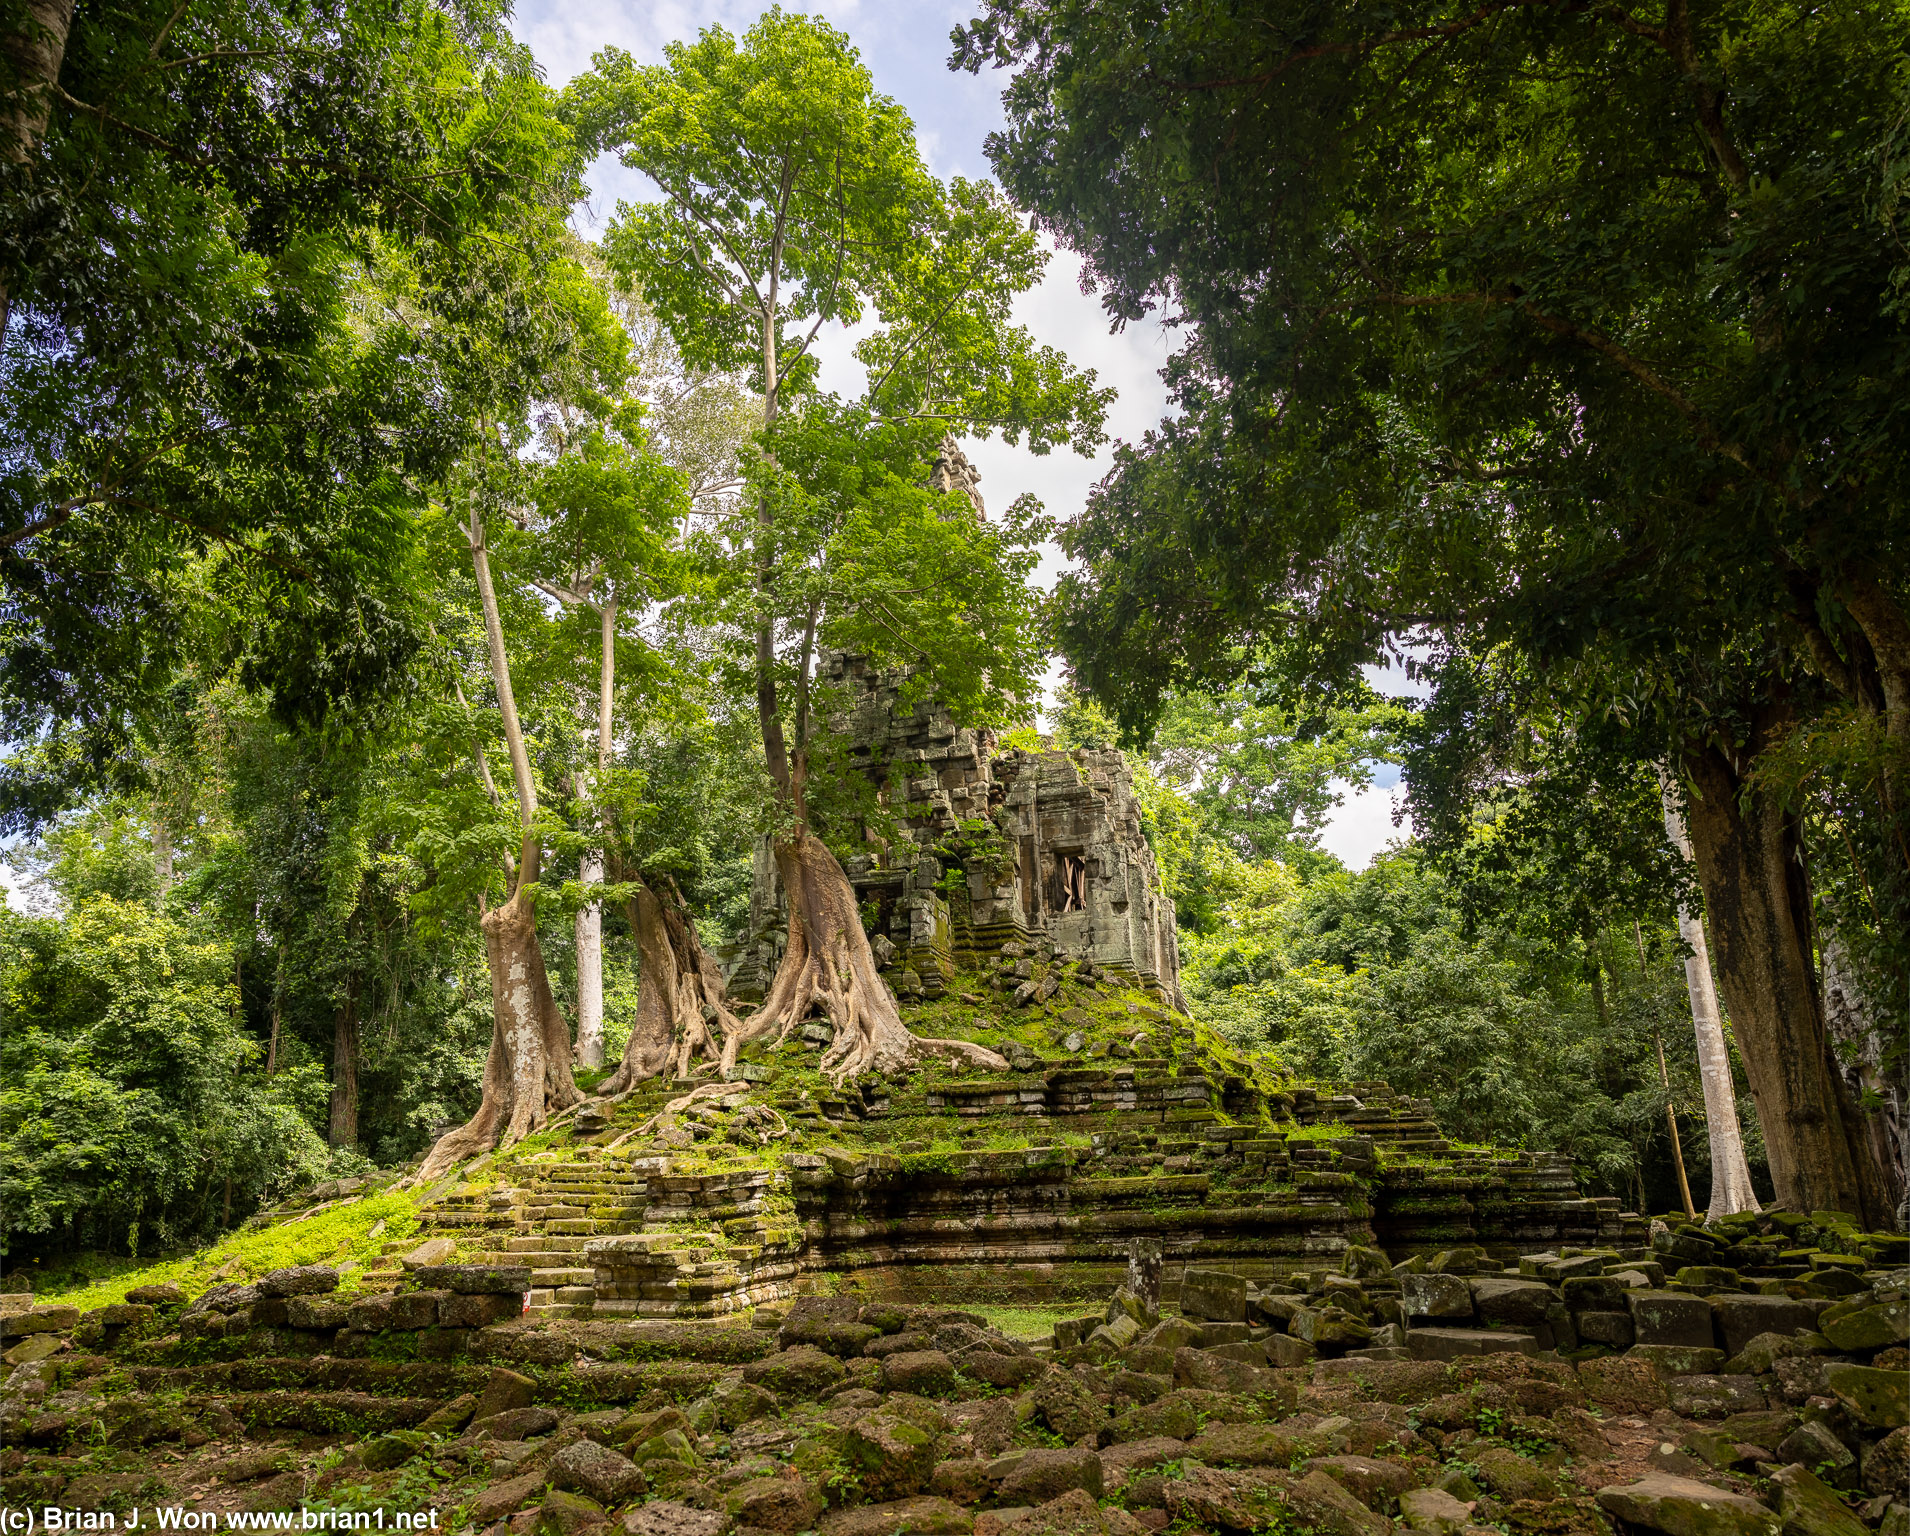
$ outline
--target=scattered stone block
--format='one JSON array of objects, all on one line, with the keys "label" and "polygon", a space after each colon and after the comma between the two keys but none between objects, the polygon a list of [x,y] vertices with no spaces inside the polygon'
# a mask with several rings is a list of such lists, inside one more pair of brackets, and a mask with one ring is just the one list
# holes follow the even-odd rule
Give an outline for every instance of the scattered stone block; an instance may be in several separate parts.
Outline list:
[{"label": "scattered stone block", "polygon": [[1095,1451],[1082,1447],[1064,1449],[1035,1449],[1021,1456],[1003,1478],[998,1497],[1005,1503],[1042,1504],[1072,1489],[1080,1489],[1099,1499],[1102,1489],[1102,1463]]},{"label": "scattered stone block", "polygon": [[1865,1525],[1844,1504],[1834,1491],[1804,1466],[1792,1465],[1775,1472],[1771,1480],[1779,1490],[1778,1510],[1783,1536],[1867,1536]]},{"label": "scattered stone block", "polygon": [[1833,1364],[1825,1367],[1823,1375],[1826,1387],[1859,1422],[1874,1429],[1893,1430],[1910,1425],[1910,1373],[1846,1364]]},{"label": "scattered stone block", "polygon": [[550,1463],[552,1479],[557,1487],[586,1495],[607,1507],[617,1506],[644,1491],[647,1485],[644,1474],[635,1463],[617,1452],[586,1438],[560,1450]]},{"label": "scattered stone block", "polygon": [[1746,1376],[1706,1374],[1686,1374],[1669,1377],[1666,1384],[1669,1406],[1682,1417],[1702,1419],[1722,1419],[1733,1414],[1756,1412],[1769,1407],[1765,1395],[1754,1378]]},{"label": "scattered stone block", "polygon": [[1528,1333],[1495,1330],[1432,1327],[1411,1329],[1407,1335],[1407,1350],[1413,1360],[1451,1360],[1469,1356],[1489,1354],[1513,1354],[1534,1355],[1539,1351],[1534,1336]]},{"label": "scattered stone block", "polygon": [[329,1293],[337,1288],[340,1273],[333,1267],[328,1265],[310,1265],[274,1269],[262,1276],[257,1283],[260,1296],[281,1298]]},{"label": "scattered stone block", "polygon": [[1409,1317],[1459,1318],[1470,1319],[1473,1315],[1471,1289],[1463,1278],[1457,1275],[1411,1272],[1400,1275],[1402,1311]]},{"label": "scattered stone block", "polygon": [[967,1536],[974,1528],[973,1516],[948,1498],[920,1496],[903,1500],[831,1510],[823,1516],[819,1528],[820,1536]]},{"label": "scattered stone block", "polygon": [[1699,1349],[1714,1348],[1712,1305],[1705,1298],[1667,1291],[1634,1291],[1627,1292],[1626,1302],[1632,1316],[1637,1344],[1643,1346],[1672,1346]]},{"label": "scattered stone block", "polygon": [[1601,1508],[1626,1523],[1672,1536],[1777,1536],[1781,1525],[1775,1513],[1754,1499],[1714,1487],[1696,1479],[1652,1473],[1631,1484],[1607,1486],[1595,1495]]},{"label": "scattered stone block", "polygon": [[1246,1281],[1241,1277],[1220,1270],[1190,1268],[1183,1271],[1179,1306],[1184,1317],[1215,1322],[1244,1321],[1246,1317]]}]

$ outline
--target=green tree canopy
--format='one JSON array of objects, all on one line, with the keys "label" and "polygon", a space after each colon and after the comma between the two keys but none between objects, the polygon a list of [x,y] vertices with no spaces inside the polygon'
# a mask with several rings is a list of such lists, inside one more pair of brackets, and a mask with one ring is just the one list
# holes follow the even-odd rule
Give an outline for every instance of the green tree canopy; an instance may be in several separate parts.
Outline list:
[{"label": "green tree canopy", "polygon": [[[1020,63],[991,155],[1007,189],[1086,262],[1117,320],[1162,309],[1189,337],[1169,370],[1178,415],[1127,449],[1068,540],[1084,565],[1062,584],[1060,631],[1080,674],[1132,730],[1145,730],[1174,685],[1227,685],[1254,647],[1289,640],[1289,667],[1326,686],[1400,642],[1433,633],[1477,658],[1509,646],[1559,711],[1625,722],[1638,761],[1670,760],[1692,788],[1690,821],[1723,981],[1752,1068],[1781,1197],[1881,1215],[1897,1201],[1830,1057],[1814,983],[1808,906],[1784,893],[1785,813],[1745,774],[1802,719],[1841,698],[1898,750],[1910,739],[1910,622],[1905,621],[1906,261],[1890,212],[1900,176],[1910,13],[1901,3],[1552,6],[1366,3],[1144,6],[999,0],[955,36],[957,65]],[[1885,818],[1905,815],[1901,771],[1882,784]]]}]

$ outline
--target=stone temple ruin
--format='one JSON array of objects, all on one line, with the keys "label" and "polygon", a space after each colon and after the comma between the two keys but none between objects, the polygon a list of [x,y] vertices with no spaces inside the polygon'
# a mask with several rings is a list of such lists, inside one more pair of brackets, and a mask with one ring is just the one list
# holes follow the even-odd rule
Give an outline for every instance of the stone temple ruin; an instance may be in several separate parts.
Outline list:
[{"label": "stone temple ruin", "polygon": [[[837,726],[848,739],[851,757],[901,825],[900,835],[845,865],[870,924],[876,954],[898,996],[941,996],[958,970],[992,963],[1013,945],[1012,955],[1040,952],[1127,979],[1174,1007],[1181,1007],[1175,913],[1144,835],[1130,771],[1119,750],[1050,751],[1000,750],[995,732],[958,725],[948,710],[933,700],[904,702],[905,672],[876,669],[864,658],[836,652],[825,658],[819,681],[849,703]],[[786,942],[786,908],[766,841],[756,851],[749,934],[730,975],[731,992],[743,1000],[762,997]]]},{"label": "stone temple ruin", "polygon": [[[938,700],[906,698],[907,669],[880,669],[863,657],[837,651],[821,658],[817,689],[839,705],[831,726],[901,832],[887,839],[866,832],[871,852],[847,862],[878,959],[898,997],[937,997],[946,992],[957,970],[1038,953],[1122,978],[1181,1009],[1175,912],[1144,834],[1130,770],[1119,750],[1002,750],[995,731],[964,726]],[[756,850],[748,937],[731,959],[730,991],[742,1001],[763,997],[786,943],[787,911],[766,839]],[[955,444],[947,442],[930,475],[936,489],[963,492],[982,516],[977,474]]]}]

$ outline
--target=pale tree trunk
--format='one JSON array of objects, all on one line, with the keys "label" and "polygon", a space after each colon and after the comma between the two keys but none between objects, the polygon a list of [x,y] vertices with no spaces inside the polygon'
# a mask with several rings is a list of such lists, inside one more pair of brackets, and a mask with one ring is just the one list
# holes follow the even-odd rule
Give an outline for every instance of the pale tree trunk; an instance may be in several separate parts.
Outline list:
[{"label": "pale tree trunk", "polygon": [[152,833],[152,841],[155,876],[159,895],[162,900],[169,894],[175,879],[175,864],[170,828],[163,814],[155,818]]},{"label": "pale tree trunk", "polygon": [[1718,979],[1727,1001],[1768,1153],[1777,1201],[1792,1211],[1840,1210],[1874,1229],[1891,1218],[1885,1180],[1855,1102],[1832,1061],[1814,968],[1809,899],[1795,826],[1769,789],[1746,781],[1722,746],[1710,745],[1687,753],[1682,766],[1693,790],[1685,816],[1715,947]]},{"label": "pale tree trunk", "polygon": [[[577,1031],[575,1055],[578,1066],[595,1070],[603,1066],[603,986],[602,901],[591,901],[577,911],[575,921],[575,945],[577,1000]],[[580,859],[579,881],[587,888],[603,883],[604,863],[601,849],[586,849]]]},{"label": "pale tree trunk", "polygon": [[618,1069],[597,1091],[606,1096],[622,1095],[644,1080],[661,1075],[683,1076],[696,1059],[718,1060],[724,1040],[743,1026],[729,1008],[720,967],[702,944],[673,882],[650,882],[624,908],[639,949],[640,980],[636,1017]]},{"label": "pale tree trunk", "polygon": [[[1685,967],[1707,1123],[1712,1180],[1706,1220],[1760,1209],[1744,1153],[1726,1041],[1711,969],[1709,950],[1701,916],[1680,906],[1678,916],[1680,935],[1690,952]],[[1692,861],[1691,845],[1669,773],[1660,772],[1664,822],[1668,837],[1686,861]]]},{"label": "pale tree trunk", "polygon": [[512,1144],[546,1124],[550,1115],[582,1100],[572,1076],[570,1031],[552,995],[536,930],[535,910],[527,894],[540,875],[541,841],[535,832],[536,794],[514,696],[481,520],[473,505],[468,539],[483,608],[493,680],[513,769],[522,838],[514,888],[506,904],[481,914],[480,927],[485,941],[494,1001],[494,1034],[487,1060],[480,1106],[470,1122],[440,1138],[414,1177],[418,1182],[432,1180],[463,1159]]},{"label": "pale tree trunk", "polygon": [[[603,961],[601,901],[591,901],[579,909],[576,918],[577,1025],[576,1057],[579,1064],[592,1070],[603,1067]],[[607,771],[612,743],[612,708],[614,692],[616,603],[606,600],[600,611],[602,624],[597,753],[598,782]],[[580,882],[586,889],[604,883],[604,852],[599,846],[584,851],[580,863]]]}]

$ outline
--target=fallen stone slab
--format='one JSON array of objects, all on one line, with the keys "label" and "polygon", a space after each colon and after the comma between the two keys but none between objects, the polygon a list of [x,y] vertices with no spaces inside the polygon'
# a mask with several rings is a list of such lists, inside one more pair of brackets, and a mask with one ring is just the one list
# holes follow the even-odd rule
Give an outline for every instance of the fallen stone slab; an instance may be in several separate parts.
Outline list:
[{"label": "fallen stone slab", "polygon": [[966,1536],[973,1528],[973,1518],[968,1511],[944,1498],[925,1495],[886,1503],[834,1509],[824,1515],[818,1528],[822,1536]]},{"label": "fallen stone slab", "polygon": [[1770,1480],[1780,1489],[1778,1510],[1784,1536],[1865,1536],[1865,1527],[1830,1487],[1803,1466],[1792,1465],[1775,1472]]},{"label": "fallen stone slab", "polygon": [[1648,1474],[1632,1484],[1608,1486],[1597,1491],[1596,1501],[1607,1513],[1632,1525],[1674,1536],[1778,1536],[1781,1522],[1773,1511],[1750,1497],[1722,1490],[1695,1479],[1664,1474]]},{"label": "fallen stone slab", "polygon": [[1499,1330],[1434,1327],[1422,1327],[1408,1330],[1406,1350],[1413,1360],[1449,1361],[1467,1356],[1498,1354],[1535,1355],[1538,1351],[1537,1338],[1528,1333]]},{"label": "fallen stone slab", "polygon": [[1811,1329],[1816,1325],[1812,1310],[1799,1301],[1787,1296],[1743,1295],[1724,1295],[1712,1299],[1717,1329],[1727,1356],[1738,1356],[1751,1340],[1766,1332],[1789,1337],[1801,1329]]},{"label": "fallen stone slab", "polygon": [[1874,1429],[1890,1430],[1910,1426],[1910,1373],[1844,1364],[1826,1366],[1824,1377],[1826,1387],[1860,1422]]},{"label": "fallen stone slab", "polygon": [[1699,1419],[1722,1419],[1734,1414],[1758,1412],[1770,1407],[1764,1391],[1755,1377],[1732,1375],[1692,1374],[1671,1377],[1665,1384],[1670,1408],[1683,1417]]}]

